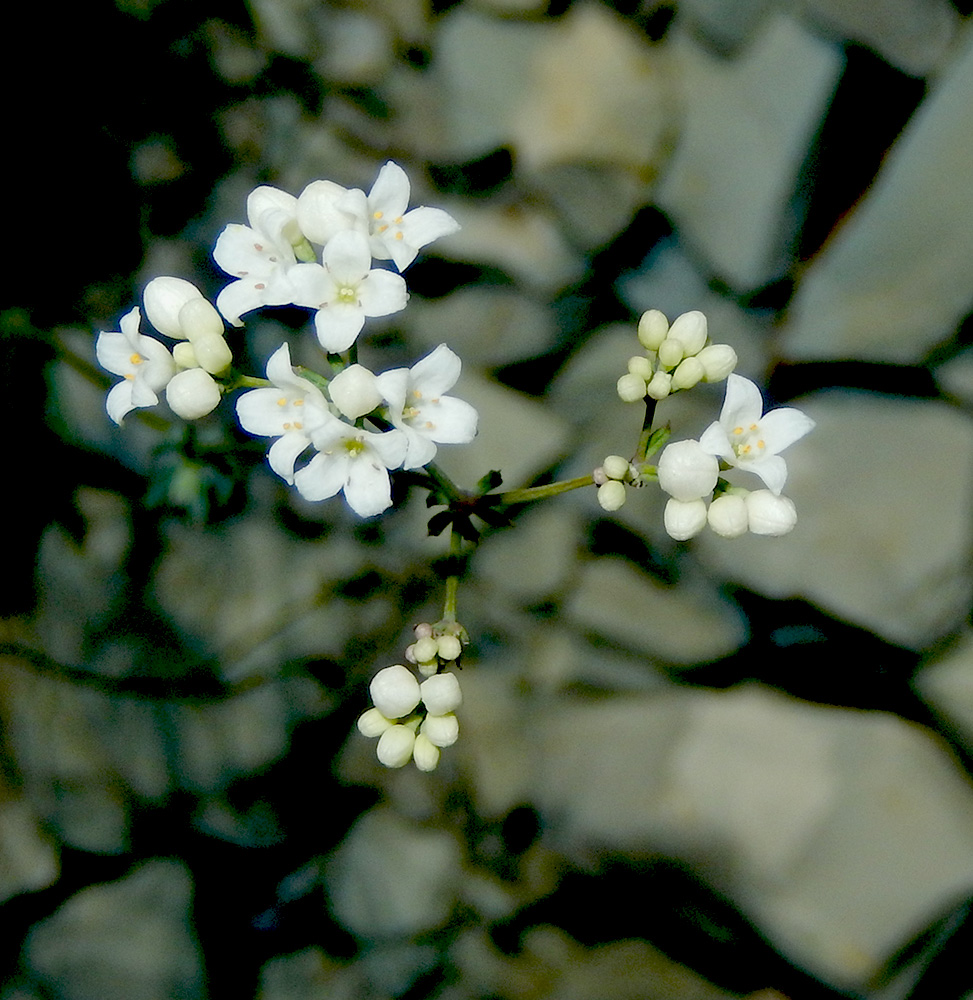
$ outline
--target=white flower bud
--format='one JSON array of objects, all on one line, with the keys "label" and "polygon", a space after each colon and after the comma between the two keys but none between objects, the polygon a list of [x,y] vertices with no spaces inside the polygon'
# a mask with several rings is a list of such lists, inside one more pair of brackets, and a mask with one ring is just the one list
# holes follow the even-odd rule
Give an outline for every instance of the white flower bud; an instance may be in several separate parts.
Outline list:
[{"label": "white flower bud", "polygon": [[438,649],[438,656],[445,661],[453,661],[457,659],[462,651],[462,644],[458,637],[447,634],[439,637],[437,641]]},{"label": "white flower bud", "polygon": [[425,772],[432,772],[439,763],[440,755],[440,749],[420,732],[415,739],[413,750],[414,761],[418,770]]},{"label": "white flower bud", "polygon": [[707,516],[708,523],[715,533],[726,538],[735,538],[748,532],[749,522],[747,507],[744,497],[736,494],[728,493],[716,498],[710,505]]},{"label": "white flower bud", "polygon": [[652,309],[642,314],[638,326],[638,339],[645,349],[656,351],[665,339],[669,329],[668,319],[661,311]]},{"label": "white flower bud", "polygon": [[388,719],[399,719],[406,716],[416,708],[421,698],[419,682],[413,673],[403,665],[393,665],[380,670],[372,680],[369,689],[372,700],[376,708]]},{"label": "white flower bud", "polygon": [[408,763],[412,756],[417,736],[409,726],[394,724],[382,733],[379,739],[376,751],[378,759],[384,766],[391,768],[399,768]]},{"label": "white flower bud", "polygon": [[424,623],[418,623],[413,629],[416,639],[419,639],[431,637],[433,633],[433,629],[431,624],[423,622]]},{"label": "white flower bud", "polygon": [[194,350],[192,344],[187,341],[183,341],[174,345],[172,352],[177,368],[184,369],[200,367]]},{"label": "white flower bud", "polygon": [[618,455],[608,455],[603,462],[603,467],[607,476],[611,479],[618,480],[623,480],[628,476],[630,469],[630,464],[628,460]]},{"label": "white flower bud", "polygon": [[693,438],[667,445],[659,459],[657,470],[659,486],[677,500],[686,502],[695,500],[711,494],[718,480],[719,462],[715,456],[704,451],[699,442]]},{"label": "white flower bud", "polygon": [[166,388],[166,399],[173,412],[184,419],[197,419],[211,412],[219,404],[221,397],[220,388],[211,375],[201,368],[197,367],[179,372],[170,380]]},{"label": "white flower bud", "polygon": [[705,502],[701,499],[685,502],[674,499],[669,499],[664,511],[664,523],[666,531],[672,538],[682,541],[693,537],[701,531],[707,520],[707,511]]},{"label": "white flower bud", "polygon": [[638,355],[630,358],[627,364],[627,369],[629,373],[637,375],[644,380],[647,381],[651,378],[654,370],[652,363],[646,355]]},{"label": "white flower bud", "polygon": [[439,662],[437,657],[431,660],[417,663],[417,668],[420,674],[424,677],[430,677],[435,675],[439,669]]},{"label": "white flower bud", "polygon": [[736,352],[729,344],[712,344],[703,348],[697,356],[704,368],[703,380],[708,383],[718,382],[726,378],[736,367],[738,360]]},{"label": "white flower bud", "polygon": [[660,346],[658,354],[660,364],[667,369],[672,369],[685,357],[685,351],[682,342],[678,340],[667,338]]},{"label": "white flower bud", "polygon": [[610,479],[602,465],[594,469],[592,473],[592,478],[595,485],[602,485]]},{"label": "white flower bud", "polygon": [[691,356],[684,359],[676,368],[672,374],[672,389],[689,389],[696,385],[703,377],[705,370],[703,365],[696,356]]},{"label": "white flower bud", "polygon": [[[270,232],[279,227],[282,236],[293,245],[305,239],[298,226],[296,215],[297,209],[297,199],[288,193],[270,186],[257,186],[247,198],[247,215],[250,222],[263,232]],[[275,220],[277,225],[272,225]]]},{"label": "white flower bud", "polygon": [[435,660],[438,654],[438,641],[430,635],[418,639],[414,645],[414,654],[417,662],[424,663]]},{"label": "white flower bud", "polygon": [[616,385],[616,389],[619,396],[624,402],[634,402],[642,400],[646,393],[646,383],[644,379],[637,374],[627,373],[618,379]]},{"label": "white flower bud", "polygon": [[357,726],[360,732],[367,737],[378,737],[394,724],[384,716],[374,707],[369,709],[361,715],[357,721]]},{"label": "white flower bud", "polygon": [[764,489],[752,492],[745,498],[749,521],[749,528],[754,534],[776,536],[787,534],[795,527],[797,518],[796,507],[789,498],[776,495],[769,490]]},{"label": "white flower bud", "polygon": [[614,512],[623,506],[627,498],[626,487],[622,482],[615,480],[611,480],[598,487],[597,494],[598,501],[602,508],[608,512]]},{"label": "white flower bud", "polygon": [[188,300],[178,311],[178,321],[182,336],[195,344],[199,341],[217,336],[222,339],[224,332],[224,323],[214,306],[199,293],[198,297]]},{"label": "white flower bud", "polygon": [[681,315],[674,320],[669,330],[668,337],[679,341],[683,346],[685,356],[689,357],[698,354],[703,348],[706,342],[708,334],[706,317],[702,312],[694,310]]},{"label": "white flower bud", "polygon": [[200,338],[194,339],[191,345],[199,367],[213,374],[219,373],[228,368],[232,360],[232,353],[221,333]]},{"label": "white flower bud", "polygon": [[180,309],[190,301],[203,298],[202,294],[190,281],[170,276],[162,276],[151,280],[147,285],[143,294],[145,313],[151,324],[160,332],[174,339],[187,339],[179,320]]},{"label": "white flower bud", "polygon": [[651,398],[658,401],[664,399],[670,394],[671,388],[672,378],[671,374],[660,370],[656,372],[652,379],[647,386],[645,394]]},{"label": "white flower bud", "polygon": [[340,411],[347,417],[353,420],[373,410],[382,400],[382,396],[376,385],[376,376],[361,365],[355,364],[346,368],[333,378],[329,384],[329,395]]},{"label": "white flower bud", "polygon": [[458,738],[459,728],[457,717],[452,712],[442,715],[428,715],[421,725],[419,732],[435,745],[439,747],[447,747],[453,745]]},{"label": "white flower bud", "polygon": [[446,672],[430,677],[421,684],[421,698],[429,714],[434,716],[443,715],[454,711],[462,704],[462,697],[458,680],[454,674]]}]

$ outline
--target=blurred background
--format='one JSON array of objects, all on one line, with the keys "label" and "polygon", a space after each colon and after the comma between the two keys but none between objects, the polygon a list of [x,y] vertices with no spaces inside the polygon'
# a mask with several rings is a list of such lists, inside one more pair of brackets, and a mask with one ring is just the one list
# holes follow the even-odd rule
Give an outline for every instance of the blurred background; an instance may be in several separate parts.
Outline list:
[{"label": "blurred background", "polygon": [[[6,585],[0,622],[0,999],[5,1000],[421,998],[944,1000],[973,996],[968,950],[973,932],[973,639],[970,634],[973,455],[973,48],[967,0],[461,0],[116,1],[27,9],[7,60],[6,273],[0,322],[7,387]],[[799,405],[819,426],[787,454],[799,525],[789,537],[674,542],[663,533],[659,493],[643,489],[609,517],[586,489],[519,512],[513,527],[487,531],[459,591],[459,616],[473,637],[462,667],[461,737],[433,774],[384,770],[354,726],[374,671],[401,659],[414,623],[440,617],[442,538],[426,538],[424,497],[400,487],[395,511],[363,523],[340,501],[309,505],[268,471],[264,447],[234,427],[231,409],[186,427],[161,407],[110,425],[93,347],[160,273],[189,278],[213,298],[226,281],[209,255],[223,225],[244,221],[247,192],[265,182],[296,194],[314,178],[366,189],[390,157],[408,170],[415,203],[445,207],[464,226],[409,267],[409,309],[366,328],[361,362],[377,370],[409,363],[444,340],[464,359],[457,393],[481,410],[481,434],[472,446],[439,453],[461,486],[499,468],[508,488],[588,472],[608,454],[632,450],[642,415],[614,395],[644,309],[705,311],[714,341],[731,343],[770,403]],[[300,362],[316,361],[306,310],[274,309],[229,335],[240,366],[256,375],[284,339]],[[722,385],[682,394],[660,409],[678,437],[697,437],[719,410]]]}]

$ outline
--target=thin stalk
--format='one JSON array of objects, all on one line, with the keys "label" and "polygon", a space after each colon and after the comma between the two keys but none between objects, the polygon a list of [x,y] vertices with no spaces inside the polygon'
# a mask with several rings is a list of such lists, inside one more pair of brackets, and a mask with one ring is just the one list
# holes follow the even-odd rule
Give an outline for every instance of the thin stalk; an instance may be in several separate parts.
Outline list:
[{"label": "thin stalk", "polygon": [[540,486],[512,490],[498,495],[502,504],[507,505],[525,503],[548,498],[576,489],[592,485],[594,481],[591,475],[580,477]]}]

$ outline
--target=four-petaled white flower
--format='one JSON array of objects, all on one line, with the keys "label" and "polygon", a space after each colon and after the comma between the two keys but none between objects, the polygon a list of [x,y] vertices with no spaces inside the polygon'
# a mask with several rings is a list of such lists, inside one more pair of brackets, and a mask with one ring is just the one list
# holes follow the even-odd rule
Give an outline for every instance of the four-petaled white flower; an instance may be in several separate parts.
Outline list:
[{"label": "four-petaled white flower", "polygon": [[779,453],[809,432],[815,425],[812,419],[796,408],[778,408],[763,415],[763,403],[759,388],[751,381],[734,373],[727,377],[726,393],[719,419],[711,424],[700,437],[699,444],[706,452],[724,459],[728,464],[756,474],[774,494],[779,495],[786,480],[786,463]]},{"label": "four-petaled white flower", "polygon": [[120,319],[120,332],[101,332],[96,343],[96,356],[100,365],[112,374],[124,376],[109,392],[106,401],[107,414],[118,425],[132,409],[156,405],[159,401],[158,392],[166,386],[175,373],[176,367],[172,355],[162,343],[139,332],[141,313],[137,306]]},{"label": "four-petaled white flower", "polygon": [[329,420],[312,432],[311,439],[318,452],[305,467],[294,473],[294,484],[305,499],[312,501],[325,500],[342,491],[350,507],[361,517],[368,517],[382,512],[391,505],[391,489],[389,470],[400,466],[407,451],[407,439],[401,431],[373,432],[357,428],[332,415]]},{"label": "four-petaled white flower", "polygon": [[337,420],[330,411],[323,393],[311,382],[295,373],[291,363],[288,344],[284,343],[268,360],[266,372],[274,387],[252,389],[240,396],[236,404],[237,413],[242,427],[252,434],[277,438],[268,451],[268,462],[273,470],[290,485],[294,484],[294,466],[298,457],[312,443],[311,433],[326,423]]},{"label": "four-petaled white flower", "polygon": [[294,304],[317,309],[314,320],[318,338],[322,346],[331,353],[339,353],[348,349],[361,331],[366,317],[379,317],[394,313],[404,308],[409,298],[405,282],[399,275],[385,269],[372,269],[367,237],[358,232],[347,231],[336,234],[323,249],[323,265],[311,263],[296,264],[289,272]]},{"label": "four-petaled white flower", "polygon": [[213,253],[216,263],[227,273],[236,278],[219,293],[216,303],[221,313],[233,326],[242,326],[240,315],[262,306],[290,304],[294,301],[289,278],[290,269],[297,263],[294,246],[306,241],[297,224],[297,199],[287,193],[268,186],[261,186],[252,191],[247,202],[248,225],[234,224],[227,225],[218,237]]},{"label": "four-petaled white flower", "polygon": [[394,369],[377,376],[376,385],[389,406],[389,418],[394,426],[403,430],[409,443],[403,466],[406,470],[426,466],[435,456],[438,443],[468,443],[476,436],[478,413],[469,403],[444,394],[459,380],[462,361],[445,344],[441,344],[409,369]]}]

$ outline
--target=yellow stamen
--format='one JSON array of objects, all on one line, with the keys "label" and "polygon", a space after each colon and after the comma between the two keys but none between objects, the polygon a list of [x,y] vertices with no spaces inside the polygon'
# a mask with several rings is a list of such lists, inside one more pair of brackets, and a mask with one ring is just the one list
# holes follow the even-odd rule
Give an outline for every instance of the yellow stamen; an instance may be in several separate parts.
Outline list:
[{"label": "yellow stamen", "polygon": [[285,406],[287,402],[286,397],[281,397],[281,398],[277,400],[277,404],[280,408]]},{"label": "yellow stamen", "polygon": [[733,434],[738,436],[742,434],[743,430],[742,426],[739,426],[735,428],[734,427]]},{"label": "yellow stamen", "polygon": [[133,353],[130,357],[130,363],[134,365],[140,365],[145,359],[141,355],[137,353]]}]

